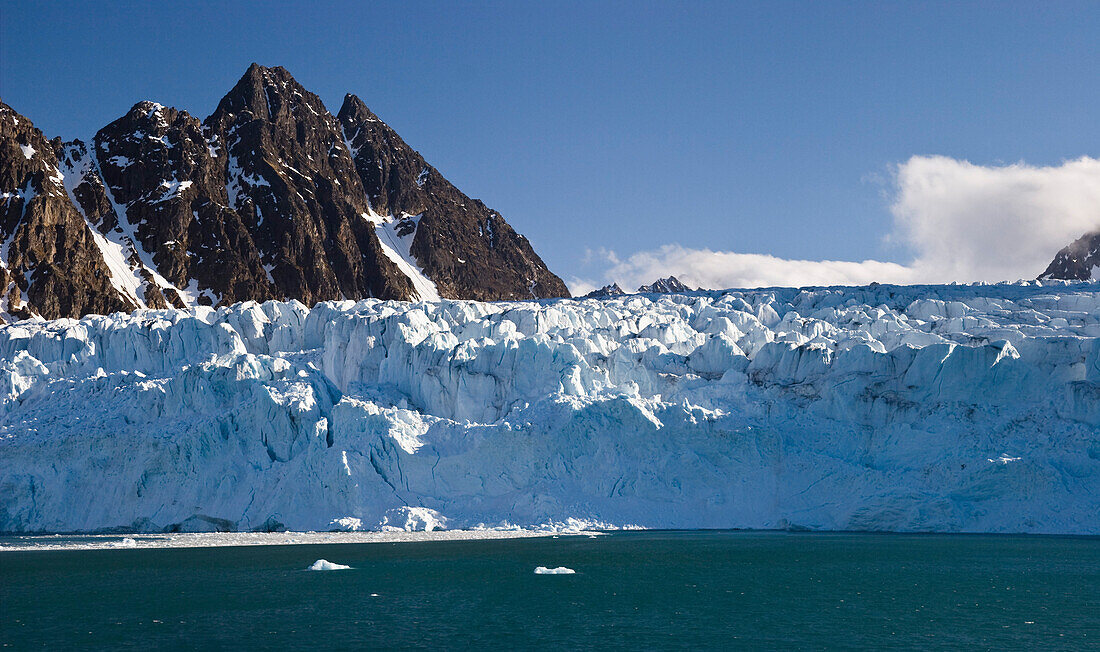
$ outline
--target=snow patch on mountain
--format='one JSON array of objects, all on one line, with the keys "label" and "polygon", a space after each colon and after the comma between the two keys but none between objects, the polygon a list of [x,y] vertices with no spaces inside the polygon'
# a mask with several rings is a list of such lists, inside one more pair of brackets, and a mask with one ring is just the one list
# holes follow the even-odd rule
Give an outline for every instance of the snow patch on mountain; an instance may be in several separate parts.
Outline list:
[{"label": "snow patch on mountain", "polygon": [[[150,280],[162,290],[176,290],[186,306],[192,306],[196,297],[178,289],[158,272],[151,255],[139,243],[135,225],[130,223],[125,206],[117,203],[111,188],[103,183],[104,193],[119,222],[112,230],[105,232],[90,220],[75,193],[76,188],[93,176],[102,184],[103,174],[94,148],[70,144],[65,147],[65,155],[59,164],[58,175],[72,204],[84,219],[110,273],[111,285],[135,305],[145,309],[145,290]],[[167,201],[193,185],[191,181],[166,180],[161,186],[163,193],[159,201]],[[124,157],[114,157],[112,163],[120,167],[131,163]],[[148,103],[150,111],[159,111],[154,103]]]},{"label": "snow patch on mountain", "polygon": [[374,224],[377,237],[384,253],[412,283],[418,299],[422,301],[439,301],[440,297],[436,285],[427,277],[411,252],[411,247],[421,215],[412,215],[404,214],[399,218],[392,216],[381,216],[371,211],[362,214],[363,218]]},{"label": "snow patch on mountain", "polygon": [[[59,165],[65,189],[73,206],[84,219],[109,271],[111,285],[136,306],[145,307],[143,290],[144,281],[134,267],[129,263],[130,247],[124,245],[116,239],[109,239],[101,233],[88,217],[82,205],[77,199],[75,190],[90,174],[99,174],[95,160],[81,147],[72,144],[65,147],[65,155]],[[109,189],[105,187],[106,197],[122,220],[125,214],[118,212],[120,207],[115,204]]]},{"label": "snow patch on mountain", "polygon": [[[244,198],[249,190],[260,187],[270,187],[270,183],[264,178],[256,174],[245,174],[231,146],[227,149],[228,153],[226,193],[231,207],[240,210]],[[239,142],[239,138],[233,142]]]},{"label": "snow patch on mountain", "polygon": [[185,181],[181,182],[175,179],[163,180],[158,189],[162,191],[161,197],[153,203],[165,202],[171,199],[177,198],[185,191],[193,185],[192,181]]},{"label": "snow patch on mountain", "polygon": [[536,526],[567,522],[678,528],[783,528],[1100,534],[1100,284],[1060,284],[774,289],[529,302],[327,302],[310,309],[297,302],[269,302],[18,323],[0,328],[0,532],[400,529]]}]

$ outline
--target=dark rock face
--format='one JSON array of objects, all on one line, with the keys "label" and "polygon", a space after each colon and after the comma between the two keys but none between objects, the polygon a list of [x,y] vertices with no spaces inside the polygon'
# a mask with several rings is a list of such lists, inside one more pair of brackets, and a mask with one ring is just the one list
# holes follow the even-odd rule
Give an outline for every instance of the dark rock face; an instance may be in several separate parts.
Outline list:
[{"label": "dark rock face", "polygon": [[224,176],[207,145],[201,122],[187,113],[142,101],[123,117],[99,131],[95,136],[92,169],[98,171],[115,204],[122,207],[114,233],[141,266],[137,271],[146,281],[141,292],[148,305],[195,303],[208,304],[275,297],[267,281],[249,231],[240,214],[226,206]]},{"label": "dark rock face", "polygon": [[[27,293],[6,305],[10,316],[70,316],[147,307],[228,304],[247,299],[295,298],[307,303],[342,298],[433,299],[441,297],[487,300],[569,296],[564,284],[498,214],[459,192],[357,99],[349,94],[338,119],[283,69],[252,65],[209,118],[201,122],[186,112],[143,101],[96,134],[92,143],[48,141],[23,118],[4,105],[0,131],[0,191],[3,195],[5,297],[15,286]],[[88,272],[56,279],[55,260]],[[54,246],[48,245],[48,228],[57,232]],[[21,145],[31,147],[36,154],[25,158]]]},{"label": "dark rock face", "polygon": [[675,293],[693,291],[690,287],[685,285],[674,276],[671,276],[658,280],[649,285],[644,285],[638,288],[638,293]]},{"label": "dark rock face", "polygon": [[328,299],[374,297],[389,299],[415,298],[412,283],[384,253],[374,232],[374,225],[363,216],[368,213],[367,197],[343,140],[338,121],[328,113],[319,98],[305,90],[282,68],[266,69],[254,64],[203,124],[215,140],[225,171],[228,204],[246,216],[280,294],[297,298],[307,303]]},{"label": "dark rock face", "polygon": [[89,226],[69,200],[53,149],[39,130],[26,118],[0,101],[0,236],[3,240],[0,256],[0,312],[9,318],[25,318],[34,315],[50,318],[127,310],[135,307],[112,286],[110,272],[101,255]]},{"label": "dark rock face", "polygon": [[565,283],[549,271],[524,237],[516,233],[497,212],[460,192],[391,129],[368,109],[358,97],[348,94],[338,115],[346,141],[374,212],[380,215],[410,216],[406,232],[414,229],[411,252],[428,277],[434,280],[442,296],[481,299],[522,299],[569,296]]},{"label": "dark rock face", "polygon": [[1096,231],[1083,236],[1058,252],[1053,260],[1039,279],[1087,280],[1100,277],[1100,252],[1100,231]]},{"label": "dark rock face", "polygon": [[605,298],[625,295],[626,293],[616,282],[593,291],[583,296],[583,298]]}]

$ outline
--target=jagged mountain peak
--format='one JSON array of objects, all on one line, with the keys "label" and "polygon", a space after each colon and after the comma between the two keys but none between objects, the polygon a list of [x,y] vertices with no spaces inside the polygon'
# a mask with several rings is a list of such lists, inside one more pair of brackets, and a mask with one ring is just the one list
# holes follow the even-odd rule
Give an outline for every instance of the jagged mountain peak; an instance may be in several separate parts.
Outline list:
[{"label": "jagged mountain peak", "polygon": [[417,230],[410,245],[410,254],[435,282],[443,296],[466,296],[483,300],[498,298],[523,299],[570,295],[564,283],[549,271],[527,241],[510,227],[497,212],[461,192],[355,95],[347,94],[337,118],[374,213],[399,218],[403,215],[417,216]]},{"label": "jagged mountain peak", "polygon": [[[109,309],[230,304],[244,300],[297,299],[307,303],[346,298],[433,300],[441,297],[486,300],[568,297],[568,290],[500,214],[457,190],[352,93],[346,96],[337,119],[284,68],[252,65],[203,122],[182,110],[145,100],[97,132],[92,142],[48,140],[26,120],[5,107],[0,182],[4,200],[0,239],[12,244],[0,256],[9,267],[0,289],[10,296],[8,315],[76,316]],[[79,266],[98,280],[59,277],[50,261],[66,259],[46,249],[50,243],[26,238],[26,224],[40,230],[42,220],[60,221],[55,241],[75,250]],[[48,205],[27,203],[45,193],[53,195]],[[30,278],[53,279],[27,288]],[[29,211],[36,217],[30,223],[19,217]]]},{"label": "jagged mountain peak", "polygon": [[622,296],[627,293],[616,283],[612,283],[601,288],[591,291],[582,298],[604,298]]},{"label": "jagged mountain peak", "polygon": [[[376,114],[355,94],[347,93],[336,116],[343,126],[353,125],[381,133],[390,141],[390,145],[418,157],[419,153],[414,150],[386,123]],[[349,141],[354,138],[354,134],[348,133],[347,137]]]},{"label": "jagged mountain peak", "polygon": [[[686,285],[673,275],[655,280],[652,284],[640,286],[635,292],[645,294],[665,294],[687,292],[694,291],[691,287]],[[587,294],[582,298],[608,298],[620,296],[627,294],[618,283],[612,283]]]},{"label": "jagged mountain peak", "polygon": [[173,107],[167,107],[157,102],[150,100],[143,100],[133,105],[127,115],[133,119],[160,120],[164,119],[163,113],[167,112],[174,113],[178,111]]},{"label": "jagged mountain peak", "polygon": [[256,62],[252,62],[246,70],[245,76],[256,78],[274,74],[287,77],[291,77],[290,73],[282,66],[274,66],[270,67],[264,66]]},{"label": "jagged mountain peak", "polygon": [[348,94],[337,116],[350,153],[362,178],[373,210],[381,214],[421,213],[425,205],[423,188],[433,175],[434,169],[390,127],[375,114],[356,95]]},{"label": "jagged mountain peak", "polygon": [[378,120],[378,118],[358,96],[352,93],[346,93],[338,115],[346,115],[363,119],[374,120]]},{"label": "jagged mountain peak", "polygon": [[674,276],[670,276],[656,280],[652,284],[640,286],[637,291],[640,293],[675,293],[691,291],[692,289]]},{"label": "jagged mountain peak", "polygon": [[249,119],[277,120],[280,116],[295,115],[303,111],[315,116],[331,116],[320,98],[303,87],[285,68],[278,66],[269,68],[253,63],[230,91],[225,95],[208,121],[224,123],[239,116]]},{"label": "jagged mountain peak", "polygon": [[252,62],[230,93],[242,89],[256,90],[269,87],[279,91],[292,91],[307,92],[303,88],[285,67],[279,66],[268,67]]},{"label": "jagged mountain peak", "polygon": [[185,124],[195,129],[200,129],[200,121],[185,110],[165,105],[149,100],[144,100],[134,104],[127,112],[97,132],[92,141],[97,142],[105,138],[124,136],[138,142],[147,138],[157,140],[170,130]]}]

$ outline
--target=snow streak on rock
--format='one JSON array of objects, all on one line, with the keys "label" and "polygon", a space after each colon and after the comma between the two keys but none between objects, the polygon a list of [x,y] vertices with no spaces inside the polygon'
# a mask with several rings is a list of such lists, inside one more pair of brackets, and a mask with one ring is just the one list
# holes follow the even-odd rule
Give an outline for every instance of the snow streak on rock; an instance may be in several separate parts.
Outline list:
[{"label": "snow streak on rock", "polygon": [[491,303],[445,301],[414,304],[373,300],[322,303],[311,310],[297,302],[246,303],[219,309],[160,310],[0,326],[0,531],[425,529],[548,524],[576,519],[615,525],[684,528],[714,527],[1100,533],[1100,284],[1058,284],[837,288],[634,296],[598,300]]},{"label": "snow streak on rock", "polygon": [[411,252],[411,247],[421,215],[404,215],[399,219],[390,216],[384,217],[371,212],[365,212],[362,217],[373,224],[383,252],[412,283],[416,299],[427,301],[438,301],[440,297],[436,286],[424,273]]}]

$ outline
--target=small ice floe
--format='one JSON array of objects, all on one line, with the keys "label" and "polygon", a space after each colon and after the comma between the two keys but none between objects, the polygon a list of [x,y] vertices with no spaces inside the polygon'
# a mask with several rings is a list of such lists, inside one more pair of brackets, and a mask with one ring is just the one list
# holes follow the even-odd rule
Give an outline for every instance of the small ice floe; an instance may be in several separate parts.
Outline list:
[{"label": "small ice floe", "polygon": [[125,537],[120,541],[109,544],[113,547],[128,548],[135,548],[138,546],[137,541],[133,538],[129,537]]},{"label": "small ice floe", "polygon": [[535,574],[546,575],[575,574],[576,570],[561,566],[554,568],[548,568],[543,566],[539,566],[534,571]]},{"label": "small ice floe", "polygon": [[351,567],[346,565],[338,564],[322,559],[318,559],[306,570],[315,571],[329,571],[350,569]]}]

